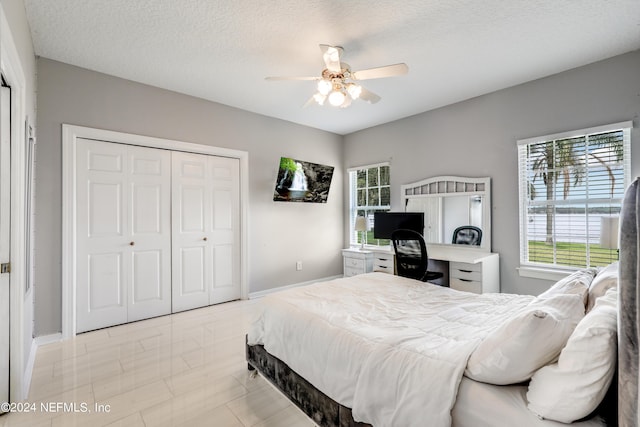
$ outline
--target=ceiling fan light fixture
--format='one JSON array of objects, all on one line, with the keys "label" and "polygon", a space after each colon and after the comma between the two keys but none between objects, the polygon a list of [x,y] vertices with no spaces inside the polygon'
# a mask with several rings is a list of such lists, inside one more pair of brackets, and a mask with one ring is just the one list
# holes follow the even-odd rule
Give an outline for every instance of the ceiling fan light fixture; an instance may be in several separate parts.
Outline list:
[{"label": "ceiling fan light fixture", "polygon": [[322,79],[318,81],[317,88],[318,92],[323,95],[328,95],[332,88],[332,84],[329,80],[323,79]]},{"label": "ceiling fan light fixture", "polygon": [[318,93],[317,93],[313,95],[314,100],[321,106],[324,105],[325,99],[326,101],[327,96],[326,94]]},{"label": "ceiling fan light fixture", "polygon": [[322,71],[320,77],[266,77],[266,80],[299,80],[314,81],[317,92],[304,104],[303,108],[315,102],[321,106],[328,102],[331,106],[345,108],[351,105],[352,101],[358,99],[374,104],[380,101],[381,97],[359,85],[359,81],[363,80],[390,77],[407,74],[409,69],[405,63],[394,64],[357,71],[352,71],[349,64],[340,60],[344,49],[340,46],[331,46],[321,43],[320,48],[322,52],[325,67]]},{"label": "ceiling fan light fixture", "polygon": [[358,99],[362,91],[362,86],[359,85],[354,83],[350,83],[347,87],[347,90],[351,98],[354,100]]},{"label": "ceiling fan light fixture", "polygon": [[326,51],[324,59],[333,62],[338,62],[340,59],[340,52],[337,48],[333,47],[329,47]]},{"label": "ceiling fan light fixture", "polygon": [[346,96],[342,91],[337,91],[335,90],[330,93],[328,97],[329,103],[333,106],[337,107],[342,105],[344,103]]}]

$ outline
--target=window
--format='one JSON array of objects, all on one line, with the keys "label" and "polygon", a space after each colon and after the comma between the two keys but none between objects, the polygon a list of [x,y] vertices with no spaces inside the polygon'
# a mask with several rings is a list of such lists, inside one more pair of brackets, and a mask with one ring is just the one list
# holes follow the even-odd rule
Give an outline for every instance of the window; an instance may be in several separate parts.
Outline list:
[{"label": "window", "polygon": [[377,240],[373,238],[373,215],[375,211],[390,211],[390,167],[388,163],[365,166],[349,170],[350,196],[350,212],[349,216],[350,232],[350,243],[354,245],[361,245],[362,233],[354,230],[356,216],[364,216],[368,219],[369,231],[365,233],[365,244],[372,245],[389,245],[389,240]]},{"label": "window", "polygon": [[624,192],[630,181],[630,122],[616,124],[518,141],[520,200],[520,262],[525,267],[548,267],[562,269],[602,266],[618,260],[618,251],[601,240],[601,225],[619,217]]}]

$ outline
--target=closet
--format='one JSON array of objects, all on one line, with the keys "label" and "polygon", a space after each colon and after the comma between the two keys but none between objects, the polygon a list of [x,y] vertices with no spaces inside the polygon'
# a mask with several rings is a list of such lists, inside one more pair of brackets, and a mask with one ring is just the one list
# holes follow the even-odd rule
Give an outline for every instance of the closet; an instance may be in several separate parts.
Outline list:
[{"label": "closet", "polygon": [[240,298],[239,189],[239,159],[77,138],[76,149],[76,331],[81,332],[232,300]]}]

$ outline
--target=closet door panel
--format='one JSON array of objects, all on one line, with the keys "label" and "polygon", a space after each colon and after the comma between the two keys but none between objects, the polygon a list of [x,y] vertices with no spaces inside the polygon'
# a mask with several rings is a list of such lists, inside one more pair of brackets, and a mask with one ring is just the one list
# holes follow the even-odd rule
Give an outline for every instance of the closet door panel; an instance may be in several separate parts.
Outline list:
[{"label": "closet door panel", "polygon": [[99,174],[94,174],[95,181],[92,180],[88,182],[88,236],[92,238],[119,237],[123,235],[122,227],[124,222],[122,204],[122,197],[123,187],[121,182],[108,182],[112,180],[107,177],[100,177]]},{"label": "closet door panel", "polygon": [[240,290],[239,261],[240,257],[239,244],[239,159],[210,156],[209,165],[212,179],[210,188],[212,204],[211,211],[211,228],[209,233],[211,237],[213,274],[210,286],[210,304],[214,304],[238,299],[242,296]]},{"label": "closet door panel", "polygon": [[123,275],[123,259],[122,252],[116,253],[93,254],[88,256],[88,312],[96,312],[100,310],[113,308],[118,309],[124,307],[125,303],[125,281]]},{"label": "closet door panel", "polygon": [[142,147],[127,146],[129,172],[128,176],[130,205],[129,217],[130,225],[130,256],[128,312],[128,322],[171,313],[171,185],[171,155],[169,151]]},{"label": "closet door panel", "polygon": [[233,269],[234,265],[233,260],[233,245],[216,245],[216,246],[213,252],[214,278],[214,288],[217,289],[234,286],[234,278]]},{"label": "closet door panel", "polygon": [[182,273],[181,282],[181,295],[203,294],[207,292],[205,280],[205,247],[192,247],[190,248],[183,248],[180,250],[181,254],[181,269]]},{"label": "closet door panel", "polygon": [[180,189],[180,195],[179,202],[180,214],[179,218],[180,222],[180,233],[196,233],[203,234],[205,231],[205,193],[204,182],[200,182],[197,186],[182,185]]},{"label": "closet door panel", "polygon": [[126,169],[127,157],[123,146],[95,141],[79,139],[77,146],[77,199],[77,215],[76,219],[77,245],[76,271],[77,277],[76,300],[77,331],[81,332],[127,322],[127,288],[125,272],[128,264],[127,255],[127,217],[128,201],[126,195]]},{"label": "closet door panel", "polygon": [[172,275],[172,311],[176,312],[209,305],[209,293],[208,284],[211,280],[212,262],[207,262],[210,258],[210,241],[206,231],[209,230],[211,197],[208,189],[210,185],[209,175],[207,172],[208,156],[186,153],[172,152]]}]

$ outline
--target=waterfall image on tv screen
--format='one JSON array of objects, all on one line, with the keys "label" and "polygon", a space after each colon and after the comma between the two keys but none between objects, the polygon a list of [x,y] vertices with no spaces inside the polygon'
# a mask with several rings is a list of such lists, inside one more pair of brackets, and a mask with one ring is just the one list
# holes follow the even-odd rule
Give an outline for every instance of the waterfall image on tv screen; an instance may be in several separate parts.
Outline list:
[{"label": "waterfall image on tv screen", "polygon": [[281,157],[273,200],[276,201],[326,203],[332,178],[334,167],[312,163],[285,157]]}]

